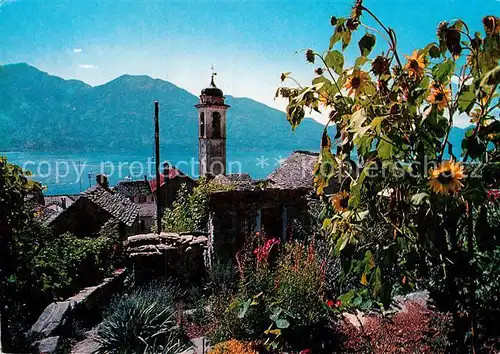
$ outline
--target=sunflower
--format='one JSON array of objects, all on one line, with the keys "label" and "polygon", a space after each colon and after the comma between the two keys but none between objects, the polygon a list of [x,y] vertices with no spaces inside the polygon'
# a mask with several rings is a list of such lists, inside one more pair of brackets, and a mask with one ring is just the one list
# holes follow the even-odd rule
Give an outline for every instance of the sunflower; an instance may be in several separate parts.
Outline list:
[{"label": "sunflower", "polygon": [[405,69],[409,72],[410,79],[412,77],[419,78],[423,76],[425,65],[425,56],[421,54],[419,55],[417,50],[415,50],[411,56],[405,56],[408,61],[409,62],[405,65]]},{"label": "sunflower", "polygon": [[461,180],[467,176],[464,173],[464,167],[458,163],[452,160],[448,160],[440,164],[434,169],[430,170],[429,184],[431,189],[435,192],[444,195],[448,195],[451,193],[457,192],[460,187],[463,187]]},{"label": "sunflower", "polygon": [[369,74],[365,72],[360,70],[354,70],[350,76],[348,78],[345,87],[348,91],[349,96],[353,94],[353,92],[356,97],[370,81]]},{"label": "sunflower", "polygon": [[331,201],[334,207],[337,212],[343,212],[347,210],[348,209],[349,193],[345,191],[343,191],[333,195],[331,198]]},{"label": "sunflower", "polygon": [[442,110],[446,108],[448,103],[451,99],[451,90],[446,88],[441,85],[436,83],[432,83],[429,87],[430,93],[427,98],[427,102],[431,104],[436,104],[439,110]]}]

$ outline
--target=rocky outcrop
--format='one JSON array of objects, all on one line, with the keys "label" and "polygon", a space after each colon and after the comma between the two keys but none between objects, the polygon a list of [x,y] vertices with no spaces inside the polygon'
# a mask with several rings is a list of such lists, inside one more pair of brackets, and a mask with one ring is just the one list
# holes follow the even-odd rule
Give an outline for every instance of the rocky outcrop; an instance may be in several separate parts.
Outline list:
[{"label": "rocky outcrop", "polygon": [[197,232],[187,233],[171,233],[163,232],[159,234],[152,233],[130,236],[124,243],[125,252],[127,256],[129,264],[134,265],[135,275],[140,279],[147,280],[156,277],[176,277],[188,281],[195,281],[202,278],[205,274],[204,257],[204,253],[207,247],[208,239],[206,234]]},{"label": "rocky outcrop", "polygon": [[126,274],[125,269],[115,270],[113,276],[106,278],[98,285],[85,288],[75,295],[63,301],[51,303],[40,316],[36,322],[27,333],[28,338],[33,341],[38,349],[38,353],[55,353],[61,343],[63,338],[67,338],[71,335],[73,322],[77,321],[81,323],[89,323],[93,322],[95,315],[99,316],[101,308],[106,307],[113,295],[121,291]]}]

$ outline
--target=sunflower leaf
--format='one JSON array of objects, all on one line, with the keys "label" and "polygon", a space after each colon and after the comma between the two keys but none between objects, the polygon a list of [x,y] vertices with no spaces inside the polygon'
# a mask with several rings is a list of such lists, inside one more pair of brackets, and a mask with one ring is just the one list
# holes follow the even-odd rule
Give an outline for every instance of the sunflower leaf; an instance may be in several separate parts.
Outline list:
[{"label": "sunflower leaf", "polygon": [[461,93],[458,97],[458,108],[460,112],[461,113],[465,112],[469,114],[473,107],[475,102],[476,96],[474,92],[470,90],[468,90],[461,92]]},{"label": "sunflower leaf", "polygon": [[452,59],[448,59],[442,63],[435,65],[432,71],[432,74],[435,81],[444,85],[448,83],[452,74],[453,74],[455,67],[455,63]]},{"label": "sunflower leaf", "polygon": [[329,51],[325,58],[325,62],[327,67],[332,68],[336,73],[340,75],[342,73],[344,64],[344,59],[343,54],[336,50],[331,50],[333,51]]},{"label": "sunflower leaf", "polygon": [[376,37],[373,34],[367,33],[359,40],[358,45],[362,56],[368,56],[372,50],[375,45],[376,41]]},{"label": "sunflower leaf", "polygon": [[388,160],[392,158],[393,150],[393,144],[392,142],[389,138],[385,137],[381,139],[380,139],[379,143],[377,147],[377,153],[380,159],[383,160]]}]

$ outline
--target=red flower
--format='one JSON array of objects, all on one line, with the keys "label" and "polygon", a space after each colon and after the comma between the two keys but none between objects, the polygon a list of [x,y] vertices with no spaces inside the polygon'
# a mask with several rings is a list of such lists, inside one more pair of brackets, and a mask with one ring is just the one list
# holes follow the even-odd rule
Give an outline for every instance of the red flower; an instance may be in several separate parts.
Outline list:
[{"label": "red flower", "polygon": [[327,304],[328,307],[333,307],[334,305],[334,301],[332,300],[328,300],[326,304]]},{"label": "red flower", "polygon": [[299,352],[301,353],[298,354],[308,354],[312,353],[311,350],[312,349],[305,349]]},{"label": "red flower", "polygon": [[500,190],[496,189],[492,189],[487,191],[487,198],[490,202],[494,202],[499,199],[500,199]]},{"label": "red flower", "polygon": [[338,299],[335,303],[335,307],[340,307],[342,304],[343,303],[339,300]]}]

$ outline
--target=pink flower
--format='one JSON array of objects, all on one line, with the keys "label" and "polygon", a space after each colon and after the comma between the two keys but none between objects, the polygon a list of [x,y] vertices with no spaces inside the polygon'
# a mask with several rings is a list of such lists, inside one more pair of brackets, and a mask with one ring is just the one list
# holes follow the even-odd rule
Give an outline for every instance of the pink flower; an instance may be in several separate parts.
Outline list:
[{"label": "pink flower", "polygon": [[299,352],[301,353],[298,354],[308,354],[312,353],[311,350],[312,349],[305,349]]}]

